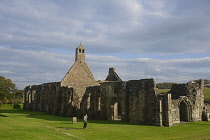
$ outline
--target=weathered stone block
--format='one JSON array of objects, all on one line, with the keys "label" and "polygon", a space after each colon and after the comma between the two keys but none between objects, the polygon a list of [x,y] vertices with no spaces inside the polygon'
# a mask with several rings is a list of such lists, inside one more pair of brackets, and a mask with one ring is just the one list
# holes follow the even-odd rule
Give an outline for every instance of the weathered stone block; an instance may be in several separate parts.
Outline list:
[{"label": "weathered stone block", "polygon": [[76,124],[77,122],[77,117],[73,117],[72,120],[72,124]]}]

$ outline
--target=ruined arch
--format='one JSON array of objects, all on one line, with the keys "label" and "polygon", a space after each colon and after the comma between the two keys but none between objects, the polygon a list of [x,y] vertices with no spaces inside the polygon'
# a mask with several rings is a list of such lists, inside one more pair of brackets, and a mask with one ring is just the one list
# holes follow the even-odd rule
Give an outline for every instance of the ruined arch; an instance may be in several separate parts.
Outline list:
[{"label": "ruined arch", "polygon": [[185,97],[181,99],[179,103],[179,109],[180,121],[186,122],[190,122],[192,119],[192,110],[190,101],[186,98],[188,97]]},{"label": "ruined arch", "polygon": [[89,114],[91,107],[91,99],[92,101],[91,96],[91,90],[87,89],[86,90],[86,91],[83,97],[82,96],[82,100],[80,104],[81,114],[83,115],[88,114],[88,115],[90,118]]},{"label": "ruined arch", "polygon": [[101,96],[98,96],[97,99],[97,111],[100,111],[101,109]]},{"label": "ruined arch", "polygon": [[73,92],[72,87],[71,89],[67,89],[66,94],[67,110],[67,114],[66,115],[70,117],[73,111],[73,107],[72,103],[73,99]]},{"label": "ruined arch", "polygon": [[31,102],[34,103],[35,101],[36,90],[34,89],[33,88],[31,95]]},{"label": "ruined arch", "polygon": [[28,99],[28,103],[31,103],[32,101],[32,93],[30,89],[27,94],[28,96],[27,95]]},{"label": "ruined arch", "polygon": [[87,104],[86,108],[87,106],[87,110],[89,110],[91,105],[90,102],[91,104],[90,95],[91,97],[91,93],[88,93],[86,102]]},{"label": "ruined arch", "polygon": [[121,106],[119,102],[118,102],[116,97],[112,98],[112,99],[110,103],[110,110],[111,112],[110,111],[111,119],[112,120],[121,120]]},{"label": "ruined arch", "polygon": [[72,102],[73,98],[73,94],[71,89],[69,89],[66,91],[66,95],[67,99],[66,99],[68,104]]}]

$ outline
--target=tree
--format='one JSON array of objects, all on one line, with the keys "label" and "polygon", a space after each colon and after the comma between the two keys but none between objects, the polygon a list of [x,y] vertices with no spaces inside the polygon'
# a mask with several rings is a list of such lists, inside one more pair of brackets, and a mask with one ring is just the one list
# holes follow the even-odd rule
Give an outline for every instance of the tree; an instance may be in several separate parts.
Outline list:
[{"label": "tree", "polygon": [[15,84],[9,79],[6,78],[2,76],[0,76],[0,101],[4,103],[8,103],[12,102],[13,98],[14,99],[17,92],[18,91]]},{"label": "tree", "polygon": [[15,94],[15,98],[13,103],[15,104],[19,104],[23,103],[23,100],[24,90],[17,90],[17,92]]},{"label": "tree", "polygon": [[155,86],[157,86],[157,88],[162,89],[171,89],[172,85],[176,83],[163,82],[165,83],[159,83]]}]

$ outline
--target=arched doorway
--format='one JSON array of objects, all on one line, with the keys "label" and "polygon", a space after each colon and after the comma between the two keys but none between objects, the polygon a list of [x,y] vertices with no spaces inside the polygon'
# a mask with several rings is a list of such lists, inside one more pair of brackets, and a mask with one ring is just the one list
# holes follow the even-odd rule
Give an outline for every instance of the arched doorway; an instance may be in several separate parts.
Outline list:
[{"label": "arched doorway", "polygon": [[191,106],[189,102],[184,99],[180,102],[179,109],[180,113],[179,111],[180,115],[180,121],[186,122],[190,122],[191,120]]},{"label": "arched doorway", "polygon": [[116,98],[113,98],[111,104],[111,120],[121,120],[121,104],[120,106],[119,102],[117,102]]}]

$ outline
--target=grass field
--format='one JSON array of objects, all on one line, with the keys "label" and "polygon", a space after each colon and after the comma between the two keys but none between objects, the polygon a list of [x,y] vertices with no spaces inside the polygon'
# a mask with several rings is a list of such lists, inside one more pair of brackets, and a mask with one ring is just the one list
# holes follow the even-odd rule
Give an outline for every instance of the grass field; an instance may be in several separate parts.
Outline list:
[{"label": "grass field", "polygon": [[[204,92],[203,90],[204,94],[204,98],[205,102],[206,102],[210,103],[210,87],[204,87]],[[161,93],[166,93],[171,89],[159,89],[158,92]]]},{"label": "grass field", "polygon": [[9,109],[5,110],[1,109],[0,112],[0,140],[68,140],[87,140],[110,140],[114,139],[119,140],[128,140],[151,139],[161,139],[159,140],[168,139],[210,139],[210,122],[194,122],[176,125],[172,127],[163,127],[143,125],[136,125],[127,123],[123,123],[116,121],[97,121],[89,120],[88,125],[88,129],[83,129],[83,123],[79,119],[77,124],[71,124],[72,120],[66,117],[62,117],[50,115],[42,112],[34,112],[26,111],[18,109]]},{"label": "grass field", "polygon": [[[0,140],[68,140],[113,140],[111,139],[122,140],[157,139],[161,140],[166,139],[166,140],[175,139],[210,139],[210,122],[193,122],[182,124],[177,125],[170,127],[163,127],[143,125],[138,125],[126,123],[122,123],[118,121],[99,121],[89,120],[88,125],[88,129],[82,129],[83,125],[82,120],[78,120],[78,124],[71,124],[72,120],[71,118],[55,116],[51,115],[41,112],[35,112],[27,111],[19,109],[13,109],[15,105],[0,105]],[[205,97],[205,101],[210,101],[210,88],[205,87],[204,91]],[[164,90],[159,90],[159,93],[163,93],[168,91],[168,89]],[[22,107],[22,105],[19,106]]]},{"label": "grass field", "polygon": [[204,90],[204,98],[205,102],[206,102],[210,103],[210,87],[205,87]]},{"label": "grass field", "polygon": [[166,93],[171,90],[169,89],[158,89],[158,93]]}]

